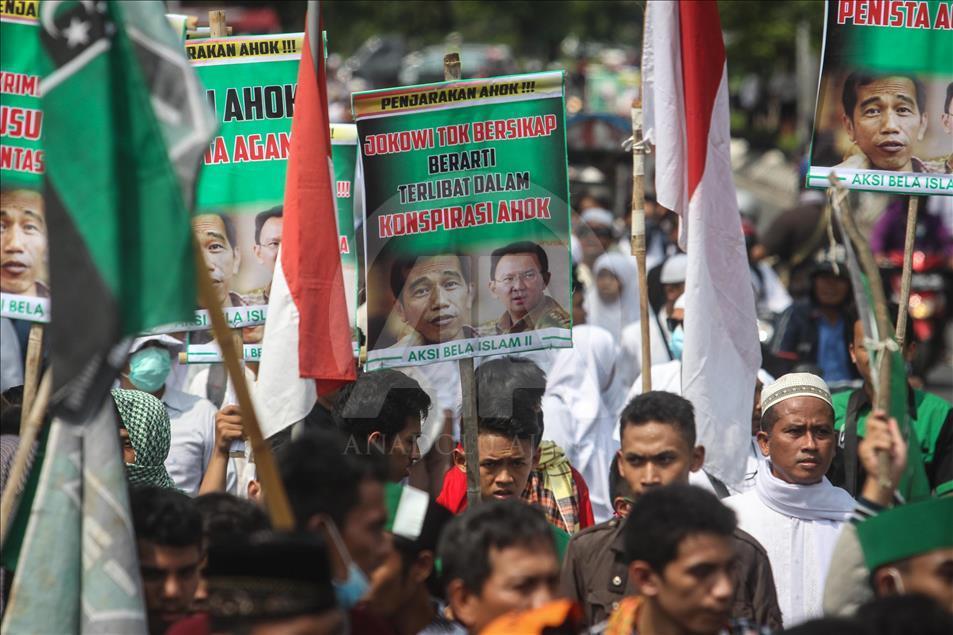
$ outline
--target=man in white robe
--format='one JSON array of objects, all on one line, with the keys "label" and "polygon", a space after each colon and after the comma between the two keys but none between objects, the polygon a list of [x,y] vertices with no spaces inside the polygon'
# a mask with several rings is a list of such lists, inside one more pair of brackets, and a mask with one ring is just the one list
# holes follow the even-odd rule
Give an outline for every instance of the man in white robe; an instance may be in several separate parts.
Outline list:
[{"label": "man in white robe", "polygon": [[764,546],[771,562],[785,626],[789,627],[821,615],[824,584],[832,554],[840,529],[849,518],[855,502],[846,491],[832,486],[825,476],[834,454],[833,408],[829,389],[822,379],[809,373],[791,373],[764,387],[761,401],[762,417],[757,439],[761,452],[767,459],[767,469],[758,469],[753,490],[724,499],[725,503],[737,512],[740,527],[757,538]]}]

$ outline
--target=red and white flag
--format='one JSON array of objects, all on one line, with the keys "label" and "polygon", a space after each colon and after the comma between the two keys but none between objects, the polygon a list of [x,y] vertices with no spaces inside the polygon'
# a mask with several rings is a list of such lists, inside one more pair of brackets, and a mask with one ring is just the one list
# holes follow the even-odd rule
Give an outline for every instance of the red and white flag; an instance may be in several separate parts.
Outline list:
[{"label": "red and white flag", "polygon": [[705,470],[729,485],[742,481],[750,444],[750,425],[756,374],[761,362],[754,297],[730,163],[729,103],[725,52],[717,6],[715,1],[650,1],[647,6],[642,65],[645,137],[655,145],[657,202],[680,215],[680,244],[686,249],[688,260],[685,293],[685,344],[682,359],[682,394],[694,403],[698,442],[707,448]]},{"label": "red and white flag", "polygon": [[284,200],[282,241],[271,289],[256,391],[256,400],[264,437],[271,436],[305,417],[314,406],[317,395],[327,393],[355,378],[351,325],[348,318],[339,248],[335,199],[332,189],[333,177],[325,68],[321,34],[319,2],[309,1],[304,46],[299,68]]}]

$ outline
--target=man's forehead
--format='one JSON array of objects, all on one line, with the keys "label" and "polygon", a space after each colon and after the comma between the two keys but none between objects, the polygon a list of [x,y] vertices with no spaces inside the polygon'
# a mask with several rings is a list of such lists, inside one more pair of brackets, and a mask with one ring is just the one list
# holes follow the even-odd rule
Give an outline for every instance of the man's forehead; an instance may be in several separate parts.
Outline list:
[{"label": "man's forehead", "polygon": [[622,431],[621,445],[624,453],[633,453],[646,456],[653,455],[668,451],[672,451],[682,454],[690,450],[685,440],[676,427],[670,424],[653,421],[641,424],[627,424]]},{"label": "man's forehead", "polygon": [[441,256],[418,260],[414,265],[407,278],[412,282],[418,278],[424,277],[454,275],[462,277],[462,273],[459,260],[457,256],[450,255],[448,256]]},{"label": "man's forehead", "polygon": [[138,554],[141,564],[152,566],[179,566],[182,561],[198,560],[201,554],[199,545],[175,546],[161,545],[149,540],[137,539]]},{"label": "man's forehead", "polygon": [[677,560],[679,565],[687,568],[704,563],[724,562],[735,557],[735,546],[730,537],[708,532],[687,534],[678,545]]},{"label": "man's forehead", "polygon": [[539,574],[539,570],[529,571],[525,570],[526,561],[531,558],[537,560],[537,564],[541,565],[543,569],[551,569],[558,572],[559,565],[556,553],[545,544],[519,543],[519,542],[502,547],[490,546],[488,554],[488,558],[495,572],[500,573],[504,570],[511,575]]},{"label": "man's forehead", "polygon": [[194,218],[192,223],[195,233],[215,233],[225,236],[225,226],[223,221],[218,215],[202,215]]},{"label": "man's forehead", "polygon": [[524,445],[531,444],[531,439],[520,439],[516,437],[511,438],[499,434],[487,432],[483,432],[478,435],[481,456],[492,458],[525,458],[528,453],[524,451]]},{"label": "man's forehead", "polygon": [[497,265],[497,271],[513,271],[531,268],[538,268],[539,264],[535,254],[527,252],[520,252],[522,253],[508,254],[501,257]]},{"label": "man's forehead", "polygon": [[22,190],[18,191],[4,193],[0,202],[0,212],[5,213],[30,213],[42,219],[44,215],[42,196],[37,193]]},{"label": "man's forehead", "polygon": [[807,423],[828,423],[833,425],[833,411],[830,405],[821,398],[805,395],[788,398],[772,407],[778,409],[778,422],[791,421],[797,421]]},{"label": "man's forehead", "polygon": [[269,230],[278,231],[280,232],[283,224],[283,217],[269,217],[262,226],[262,233]]},{"label": "man's forehead", "polygon": [[914,83],[910,78],[899,76],[892,76],[878,79],[868,84],[857,87],[857,94],[860,101],[873,97],[880,97],[893,96],[902,97],[914,101],[916,94],[916,88]]}]

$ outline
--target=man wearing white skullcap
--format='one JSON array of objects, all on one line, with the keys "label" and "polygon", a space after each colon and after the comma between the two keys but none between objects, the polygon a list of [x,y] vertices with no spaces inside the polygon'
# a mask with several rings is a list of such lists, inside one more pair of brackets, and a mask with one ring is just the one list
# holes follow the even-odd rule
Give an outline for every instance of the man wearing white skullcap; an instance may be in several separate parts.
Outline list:
[{"label": "man wearing white skullcap", "polygon": [[821,378],[809,373],[789,373],[763,388],[761,399],[761,429],[757,434],[758,445],[767,462],[768,469],[758,469],[753,490],[725,499],[725,503],[737,512],[740,528],[756,537],[764,546],[771,562],[785,626],[789,627],[821,614],[824,584],[834,545],[841,527],[854,509],[854,499],[844,490],[833,486],[824,476],[832,461],[835,445],[833,408],[829,388]]}]

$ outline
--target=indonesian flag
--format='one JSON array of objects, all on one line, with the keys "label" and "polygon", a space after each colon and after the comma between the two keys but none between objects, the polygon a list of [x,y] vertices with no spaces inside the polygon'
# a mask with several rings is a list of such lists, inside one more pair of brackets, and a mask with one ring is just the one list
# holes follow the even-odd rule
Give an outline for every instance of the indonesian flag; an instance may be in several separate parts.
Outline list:
[{"label": "indonesian flag", "polygon": [[751,415],[756,374],[761,362],[754,298],[730,163],[729,103],[727,85],[726,56],[716,2],[648,2],[643,47],[643,95],[646,136],[656,147],[656,190],[658,203],[680,214],[680,243],[688,255],[685,295],[685,344],[682,360],[682,394],[694,404],[698,442],[706,447],[705,470],[730,486],[742,480],[750,444]]},{"label": "indonesian flag", "polygon": [[272,284],[262,346],[262,355],[256,389],[262,432],[266,438],[304,418],[314,406],[318,394],[325,394],[355,379],[352,333],[348,318],[339,248],[335,203],[332,189],[333,177],[325,69],[318,2],[308,2],[304,48],[300,62],[285,190],[281,249]]}]

